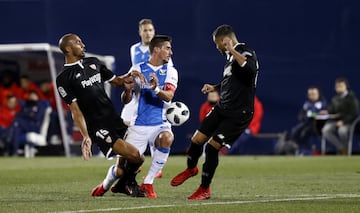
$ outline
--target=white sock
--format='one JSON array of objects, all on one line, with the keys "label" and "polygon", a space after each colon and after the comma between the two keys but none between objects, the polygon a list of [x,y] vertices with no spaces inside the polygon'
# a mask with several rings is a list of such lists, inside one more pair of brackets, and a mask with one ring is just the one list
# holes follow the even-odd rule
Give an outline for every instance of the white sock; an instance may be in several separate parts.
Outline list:
[{"label": "white sock", "polygon": [[156,148],[153,154],[153,158],[149,171],[144,180],[144,184],[153,184],[156,174],[162,169],[167,161],[170,152],[170,148]]},{"label": "white sock", "polygon": [[118,178],[115,173],[115,165],[112,165],[108,170],[107,174],[103,182],[103,187],[105,190],[109,190],[109,189],[112,185]]}]

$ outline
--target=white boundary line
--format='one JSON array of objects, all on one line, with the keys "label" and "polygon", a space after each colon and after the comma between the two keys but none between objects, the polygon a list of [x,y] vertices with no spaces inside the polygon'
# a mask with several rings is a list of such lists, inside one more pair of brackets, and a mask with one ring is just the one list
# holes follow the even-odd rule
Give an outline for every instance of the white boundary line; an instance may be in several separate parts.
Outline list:
[{"label": "white boundary line", "polygon": [[[59,213],[76,213],[99,212],[106,212],[126,210],[152,209],[155,208],[164,208],[188,206],[195,206],[218,205],[229,205],[238,204],[261,203],[281,202],[294,201],[299,201],[316,200],[320,200],[340,198],[360,198],[360,194],[338,194],[330,195],[322,194],[320,195],[314,195],[311,197],[300,197],[288,198],[268,199],[254,200],[242,201],[238,201],[216,202],[206,202],[206,201],[202,203],[190,203],[183,205],[184,204],[152,205],[146,206],[128,207],[110,208],[100,209],[80,210],[70,211],[66,211],[56,212]],[[191,202],[195,202],[193,201],[188,201]]]}]

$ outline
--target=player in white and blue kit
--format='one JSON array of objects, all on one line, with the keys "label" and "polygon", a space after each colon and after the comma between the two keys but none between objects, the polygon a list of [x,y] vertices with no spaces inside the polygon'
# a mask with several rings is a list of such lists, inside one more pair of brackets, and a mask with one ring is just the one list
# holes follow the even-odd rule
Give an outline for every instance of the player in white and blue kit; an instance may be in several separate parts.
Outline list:
[{"label": "player in white and blue kit", "polygon": [[[168,64],[172,54],[171,45],[171,38],[167,36],[155,36],[151,41],[149,47],[151,54],[149,61],[132,66],[129,72],[141,72],[141,78],[135,87],[135,92],[125,94],[132,95],[134,101],[131,106],[132,110],[128,110],[127,117],[129,127],[126,140],[131,142],[134,146],[138,148],[140,153],[144,153],[148,144],[153,151],[151,166],[147,174],[141,187],[142,191],[150,198],[156,198],[157,196],[153,188],[153,184],[156,174],[162,169],[166,162],[170,152],[170,148],[174,138],[171,130],[171,126],[166,119],[165,114],[165,110],[167,106],[171,101],[174,95],[177,86],[178,76],[176,69]],[[113,175],[114,171],[114,167],[110,168],[107,176],[104,182],[117,178]],[[121,160],[118,160],[117,167],[121,167]],[[137,196],[135,193],[130,195]]]}]

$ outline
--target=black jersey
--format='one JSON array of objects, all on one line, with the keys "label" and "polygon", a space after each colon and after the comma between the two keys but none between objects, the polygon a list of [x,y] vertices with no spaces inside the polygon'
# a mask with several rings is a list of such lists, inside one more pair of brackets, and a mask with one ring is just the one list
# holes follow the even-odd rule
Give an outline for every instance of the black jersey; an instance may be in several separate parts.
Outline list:
[{"label": "black jersey", "polygon": [[254,108],[254,98],[255,94],[257,77],[258,73],[258,63],[256,55],[254,51],[249,47],[242,43],[240,43],[235,46],[235,50],[246,57],[247,57],[246,64],[242,66],[236,61],[235,57],[230,54],[227,54],[227,61],[225,65],[223,75],[223,79],[221,83],[220,92],[220,100],[218,104],[219,108],[226,112],[233,113],[234,116],[239,113],[253,112]]},{"label": "black jersey", "polygon": [[91,125],[97,122],[104,122],[108,118],[113,118],[118,115],[110,99],[106,93],[104,87],[104,81],[111,81],[115,76],[101,61],[96,58],[83,58],[85,59],[72,64],[65,64],[61,73],[57,77],[56,82],[58,91],[63,100],[68,104],[70,104],[75,101],[78,103],[79,107],[82,112],[87,124]]}]

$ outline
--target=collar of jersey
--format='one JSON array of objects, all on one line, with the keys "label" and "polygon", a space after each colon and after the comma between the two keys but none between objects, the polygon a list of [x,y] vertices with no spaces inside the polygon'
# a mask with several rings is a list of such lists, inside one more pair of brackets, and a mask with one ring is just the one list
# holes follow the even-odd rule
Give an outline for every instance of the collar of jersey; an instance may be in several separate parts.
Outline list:
[{"label": "collar of jersey", "polygon": [[82,60],[79,60],[73,63],[64,64],[64,66],[72,66],[77,64],[81,67],[84,68],[82,64]]}]

